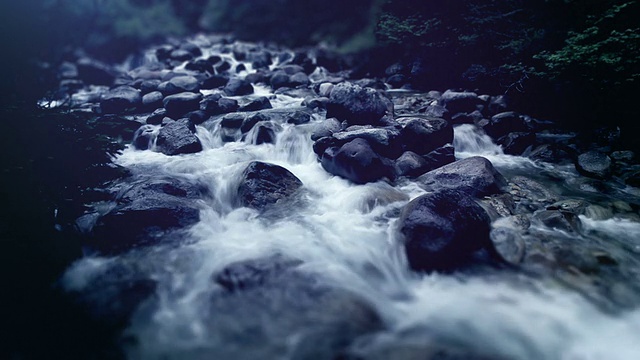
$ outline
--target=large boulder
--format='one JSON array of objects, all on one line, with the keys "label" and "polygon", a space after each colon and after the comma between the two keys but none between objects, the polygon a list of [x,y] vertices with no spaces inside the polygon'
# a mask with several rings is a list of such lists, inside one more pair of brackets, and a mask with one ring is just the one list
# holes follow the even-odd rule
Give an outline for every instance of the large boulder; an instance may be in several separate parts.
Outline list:
[{"label": "large boulder", "polygon": [[349,125],[374,125],[378,124],[381,118],[387,114],[392,115],[393,109],[393,103],[373,88],[362,88],[361,86],[346,82],[343,82],[333,87],[331,91],[329,103],[327,105],[327,118],[335,117],[340,120],[346,120]]},{"label": "large boulder", "polygon": [[200,94],[189,92],[184,92],[165,97],[163,100],[164,107],[171,118],[177,119],[190,112],[195,111],[200,109],[200,102],[203,96]]},{"label": "large boulder", "polygon": [[589,151],[578,156],[575,166],[579,173],[585,176],[600,179],[605,179],[611,176],[612,172],[612,162],[609,156],[603,153],[596,151]]},{"label": "large boulder", "polygon": [[303,186],[302,182],[288,170],[280,166],[272,164],[256,161],[252,161],[244,171],[237,192],[240,205],[259,210],[264,210],[265,208],[291,196]]},{"label": "large boulder", "polygon": [[494,168],[490,161],[483,157],[476,156],[454,162],[431,171],[421,176],[417,179],[420,185],[428,191],[434,191],[444,189],[455,189],[472,196],[480,197],[502,192],[507,185],[505,178]]},{"label": "large boulder", "polygon": [[194,200],[200,197],[204,191],[202,187],[175,179],[145,179],[123,187],[117,199],[117,205],[110,211],[99,218],[96,222],[90,237],[87,241],[90,248],[102,254],[117,254],[139,246],[147,246],[171,240],[171,234],[177,230],[185,228],[199,221],[199,209],[195,204]]},{"label": "large boulder", "polygon": [[392,161],[377,154],[366,140],[362,138],[357,138],[339,147],[329,147],[325,149],[321,157],[321,163],[324,169],[330,173],[347,179],[358,184],[362,184],[379,180],[386,177],[392,179],[396,176]]},{"label": "large boulder", "polygon": [[485,248],[492,254],[496,254],[490,239],[490,218],[483,208],[469,195],[459,190],[448,189],[420,196],[412,201],[404,208],[399,223],[399,231],[404,240],[404,246],[409,264],[412,269],[426,271],[455,269],[469,261],[474,253]]},{"label": "large boulder", "polygon": [[436,149],[453,142],[454,133],[453,128],[446,120],[438,118],[402,118],[398,120],[404,125],[401,132],[403,146],[406,151],[411,151],[420,155],[424,155]]},{"label": "large boulder", "polygon": [[140,91],[130,86],[120,86],[109,91],[101,96],[100,107],[103,113],[110,114],[115,114],[129,112],[134,110],[141,105],[142,97]]},{"label": "large boulder", "polygon": [[160,129],[157,137],[156,144],[159,151],[167,155],[174,155],[191,153],[195,153],[202,150],[202,145],[200,141],[190,129],[188,126],[181,122],[171,121]]}]

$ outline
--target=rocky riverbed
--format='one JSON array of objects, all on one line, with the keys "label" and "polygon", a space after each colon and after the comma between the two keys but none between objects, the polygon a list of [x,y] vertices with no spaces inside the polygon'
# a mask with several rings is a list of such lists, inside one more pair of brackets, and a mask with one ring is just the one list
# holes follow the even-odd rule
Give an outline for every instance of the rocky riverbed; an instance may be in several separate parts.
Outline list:
[{"label": "rocky riverbed", "polygon": [[224,36],[199,35],[147,49],[122,64],[105,64],[80,54],[59,66],[59,88],[39,102],[42,107],[66,110],[70,128],[82,129],[89,142],[75,154],[83,165],[78,176],[90,178],[57,218],[59,230],[79,236],[84,256],[70,265],[58,284],[97,321],[114,325],[124,357],[139,359],[262,358],[301,359],[627,359],[639,357],[640,323],[640,166],[634,153],[618,146],[619,132],[614,126],[586,137],[562,128],[556,121],[530,117],[511,107],[508,96],[453,89],[412,90],[412,68],[399,64],[368,78],[357,78],[342,57],[322,48],[299,50],[240,42]]}]

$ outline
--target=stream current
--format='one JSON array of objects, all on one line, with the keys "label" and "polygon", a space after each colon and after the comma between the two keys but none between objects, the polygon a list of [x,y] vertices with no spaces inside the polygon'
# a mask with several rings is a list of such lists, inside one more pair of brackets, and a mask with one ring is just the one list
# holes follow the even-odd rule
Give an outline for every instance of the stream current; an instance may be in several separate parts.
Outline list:
[{"label": "stream current", "polygon": [[[395,229],[400,209],[412,199],[425,192],[412,181],[404,181],[393,186],[383,182],[358,185],[325,172],[313,153],[310,135],[323,116],[316,114],[310,123],[302,125],[281,124],[275,144],[252,145],[250,133],[244,141],[221,142],[219,118],[214,118],[196,127],[204,150],[195,154],[169,156],[149,150],[142,151],[129,147],[113,160],[133,173],[181,179],[206,186],[211,196],[199,201],[200,221],[188,230],[188,237],[183,243],[136,250],[113,257],[88,256],[72,265],[60,281],[67,290],[81,292],[99,277],[144,278],[155,280],[154,294],[136,309],[124,334],[136,340],[124,348],[131,359],[302,358],[305,334],[323,325],[321,321],[310,321],[303,331],[280,338],[265,336],[281,323],[269,318],[253,319],[250,332],[240,323],[235,325],[232,315],[215,313],[209,305],[212,294],[219,290],[210,277],[233,263],[279,254],[302,261],[301,270],[334,287],[357,294],[379,314],[383,328],[358,339],[351,345],[351,352],[365,359],[394,358],[404,348],[403,358],[415,358],[432,343],[464,348],[491,358],[522,359],[640,359],[640,310],[630,307],[611,311],[590,300],[588,296],[554,278],[492,268],[476,272],[420,274],[410,271]],[[304,192],[300,202],[268,214],[238,206],[235,192],[246,164],[256,160],[284,166],[304,183]],[[499,147],[472,125],[456,127],[454,144],[457,158],[479,155],[486,157],[508,178],[520,174],[528,174],[549,187],[570,194],[566,185],[579,176],[572,167],[535,163],[526,158],[504,155]],[[581,216],[584,228],[581,234],[569,234],[533,223],[531,228],[542,233],[556,232],[559,237],[574,243],[595,242],[617,248],[629,261],[632,270],[640,268],[635,259],[640,256],[640,222],[614,217],[603,219]],[[255,87],[258,94],[270,96],[274,109],[298,107],[302,99],[271,94],[268,88]],[[559,186],[557,178],[567,179]]]}]

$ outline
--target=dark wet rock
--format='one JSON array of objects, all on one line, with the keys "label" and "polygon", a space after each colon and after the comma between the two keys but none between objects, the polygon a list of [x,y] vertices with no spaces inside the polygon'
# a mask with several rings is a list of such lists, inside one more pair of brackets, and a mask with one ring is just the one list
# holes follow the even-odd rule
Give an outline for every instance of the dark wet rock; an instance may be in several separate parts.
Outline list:
[{"label": "dark wet rock", "polygon": [[331,83],[327,82],[320,84],[317,91],[319,96],[324,97],[329,97],[331,92],[333,89],[335,85]]},{"label": "dark wet rock", "polygon": [[640,188],[640,171],[635,171],[637,172],[633,172],[625,177],[625,184],[635,187]]},{"label": "dark wet rock", "polygon": [[264,83],[268,83],[269,82],[269,78],[265,72],[263,71],[259,71],[252,73],[248,74],[245,78],[245,80],[252,84]]},{"label": "dark wet rock", "polygon": [[314,142],[324,137],[331,137],[335,133],[341,131],[341,122],[334,118],[328,118],[316,126],[313,133],[312,132],[311,138]]},{"label": "dark wet rock", "polygon": [[82,306],[92,319],[117,329],[124,328],[128,325],[134,312],[148,299],[154,296],[157,285],[157,281],[148,278],[132,269],[125,268],[118,264],[110,266],[105,272],[92,277],[92,281],[80,290],[70,289],[70,293],[74,296],[77,303]]},{"label": "dark wet rock", "polygon": [[379,180],[383,178],[388,178],[393,179],[395,175],[393,164],[389,159],[382,157],[376,153],[365,139],[357,138],[339,147],[329,147],[324,150],[321,157],[321,163],[324,169],[330,173],[347,179],[358,184],[362,184]]},{"label": "dark wet rock", "polygon": [[290,75],[287,74],[283,71],[276,71],[270,78],[269,80],[271,85],[274,90],[284,87],[288,87],[290,83],[289,82]]},{"label": "dark wet rock", "polygon": [[485,198],[481,202],[486,205],[485,207],[487,211],[492,218],[493,219],[501,217],[508,217],[514,214],[515,212],[516,205],[513,198],[510,194],[504,193],[506,194],[495,194]]},{"label": "dark wet rock", "polygon": [[303,186],[302,182],[288,170],[280,166],[263,162],[255,161],[250,163],[244,171],[237,191],[240,205],[259,210],[264,210],[265,208],[293,195]]},{"label": "dark wet rock", "polygon": [[456,114],[451,117],[451,123],[454,124],[478,124],[482,119],[483,121],[484,117],[481,112],[476,110],[476,111],[469,113],[460,113]]},{"label": "dark wet rock", "polygon": [[529,155],[529,158],[540,161],[552,163],[560,163],[567,162],[571,160],[571,156],[566,147],[561,146],[557,144],[543,144],[533,149]]},{"label": "dark wet rock", "polygon": [[491,230],[490,237],[497,252],[504,260],[511,264],[519,264],[524,260],[526,245],[524,240],[518,231],[514,229],[506,227],[498,227]]},{"label": "dark wet rock", "polygon": [[253,126],[251,130],[247,133],[247,137],[253,145],[268,144],[276,144],[277,133],[281,130],[281,127],[271,121],[260,121]]},{"label": "dark wet rock", "polygon": [[483,128],[486,134],[495,139],[499,138],[513,132],[529,132],[530,128],[524,119],[518,113],[512,112],[505,112],[492,116],[488,124],[486,124]]},{"label": "dark wet rock", "polygon": [[503,150],[505,154],[517,155],[521,155],[528,149],[534,146],[536,142],[536,137],[534,133],[528,132],[512,132],[498,139],[497,143],[502,146]]},{"label": "dark wet rock", "polygon": [[460,113],[470,113],[478,109],[477,107],[483,103],[479,98],[477,94],[472,92],[459,92],[448,90],[442,94],[440,99],[440,103],[453,115]]},{"label": "dark wet rock", "polygon": [[311,120],[311,116],[308,112],[304,111],[295,111],[289,115],[288,116],[286,120],[286,122],[291,124],[298,125],[309,123]]},{"label": "dark wet rock", "polygon": [[163,96],[161,92],[157,91],[154,91],[149,93],[142,96],[142,104],[143,108],[151,110],[157,109],[162,107],[163,105]]},{"label": "dark wet rock", "polygon": [[510,179],[510,192],[516,201],[524,204],[535,209],[554,203],[558,200],[558,195],[548,187],[532,179],[522,176],[515,176]]},{"label": "dark wet rock", "polygon": [[335,86],[332,90],[330,96],[330,100],[327,106],[327,118],[335,117],[340,120],[346,120],[349,125],[373,125],[378,124],[380,119],[384,116],[393,112],[393,105],[390,100],[386,98],[377,91],[371,88],[362,88],[361,86],[346,82],[344,82]]},{"label": "dark wet rock", "polygon": [[87,84],[111,86],[114,82],[115,78],[115,74],[109,66],[99,61],[88,58],[82,58],[77,61],[76,65],[79,78],[83,80]]},{"label": "dark wet rock", "polygon": [[165,108],[160,108],[158,109],[157,109],[147,117],[146,122],[147,124],[158,125],[162,123],[163,119],[167,117],[168,116]]},{"label": "dark wet rock", "polygon": [[201,56],[202,52],[199,46],[191,42],[186,41],[188,42],[183,42],[179,45],[181,50],[185,50],[192,54],[195,57]]},{"label": "dark wet rock", "polygon": [[306,106],[311,109],[326,109],[326,107],[330,100],[328,98],[324,97],[320,97],[318,98],[314,98],[308,101],[306,101]]},{"label": "dark wet rock", "polygon": [[400,88],[404,85],[407,84],[407,78],[405,75],[401,74],[396,74],[387,78],[385,82],[391,86],[393,88]]},{"label": "dark wet rock", "polygon": [[428,171],[428,164],[426,160],[421,156],[413,152],[407,151],[397,158],[394,163],[396,174],[398,176],[417,177],[423,174]]},{"label": "dark wet rock", "polygon": [[582,226],[581,222],[578,216],[574,213],[565,211],[551,210],[544,210],[538,212],[534,214],[535,219],[539,220],[543,224],[548,227],[553,229],[560,230],[572,233],[580,231]]},{"label": "dark wet rock", "polygon": [[490,238],[490,218],[482,207],[478,205],[472,197],[465,193],[457,190],[448,189],[420,196],[412,201],[404,208],[399,223],[399,231],[404,241],[404,245],[410,267],[415,270],[427,271],[440,270],[451,270],[467,263],[475,252],[484,249],[493,249]]},{"label": "dark wet rock", "polygon": [[273,108],[268,98],[264,96],[260,96],[250,101],[244,105],[239,108],[238,111],[244,111],[244,112],[264,110]]},{"label": "dark wet rock", "polygon": [[224,73],[231,69],[232,66],[230,62],[223,60],[222,62],[218,63],[215,67],[215,71],[218,73]]},{"label": "dark wet rock", "polygon": [[177,76],[158,85],[158,91],[162,92],[165,95],[171,95],[184,92],[198,92],[200,89],[200,87],[198,79],[192,76]]},{"label": "dark wet rock", "polygon": [[184,117],[187,118],[193,124],[197,124],[195,125],[201,124],[209,119],[209,114],[202,110],[198,110],[187,113]]},{"label": "dark wet rock", "polygon": [[237,100],[228,98],[221,98],[216,100],[213,99],[209,100],[205,100],[203,104],[204,111],[211,115],[216,115],[230,113],[237,111],[239,107]]},{"label": "dark wet rock", "polygon": [[635,154],[633,151],[625,150],[623,151],[615,151],[610,154],[610,158],[616,162],[616,163],[620,163],[629,164],[634,162],[635,158]]},{"label": "dark wet rock", "polygon": [[127,119],[127,118],[111,114],[107,114],[88,121],[88,125],[92,126],[94,130],[97,134],[104,135],[114,138],[120,138],[127,142],[132,140],[134,132],[140,127],[140,123],[134,120]]},{"label": "dark wet rock", "polygon": [[428,117],[439,118],[448,118],[450,115],[450,111],[443,106],[436,104],[432,104],[423,109],[422,113],[426,116]]},{"label": "dark wet rock", "polygon": [[436,149],[453,142],[453,128],[446,120],[437,118],[401,118],[397,120],[403,125],[401,132],[402,143],[405,150],[414,152],[420,155],[424,155]]},{"label": "dark wet rock", "polygon": [[250,82],[238,78],[234,78],[229,81],[224,88],[224,92],[229,96],[239,96],[252,94],[254,91],[253,87]]},{"label": "dark wet rock", "polygon": [[584,214],[586,208],[590,205],[586,201],[578,199],[565,199],[556,202],[550,205],[545,209],[550,210],[555,210],[559,211],[572,213],[578,215]]},{"label": "dark wet rock", "polygon": [[168,115],[173,118],[178,118],[192,111],[200,110],[200,102],[203,95],[190,92],[184,92],[177,94],[171,95],[164,98],[163,103]]},{"label": "dark wet rock", "polygon": [[263,113],[259,112],[252,114],[246,116],[242,122],[240,128],[243,133],[246,133],[250,131],[257,123],[261,122],[265,122],[269,121],[269,117]]},{"label": "dark wet rock", "polygon": [[337,140],[336,144],[341,145],[358,138],[365,139],[374,151],[381,156],[394,159],[402,154],[402,146],[400,134],[397,129],[389,128],[376,128],[364,126],[353,126],[343,131],[337,132],[333,134],[333,138]]},{"label": "dark wet rock", "polygon": [[[340,359],[344,354],[346,347],[360,337],[368,333],[378,331],[382,328],[382,321],[372,306],[359,296],[346,290],[331,287],[313,275],[301,271],[295,266],[285,265],[278,269],[263,264],[271,264],[271,259],[246,261],[242,265],[232,264],[229,268],[236,273],[245,274],[240,268],[248,268],[250,286],[234,291],[224,290],[214,293],[211,300],[211,307],[208,312],[216,315],[208,323],[214,333],[221,334],[220,345],[213,350],[213,358],[240,358],[248,352],[244,345],[239,347],[235,344],[255,344],[251,351],[258,357],[275,358],[285,354],[296,359]],[[293,347],[289,339],[296,338]],[[251,281],[255,278],[259,284]]]},{"label": "dark wet rock", "polygon": [[612,170],[612,163],[610,158],[606,154],[596,151],[589,151],[578,156],[575,166],[579,173],[585,176],[600,179],[605,179],[611,176]]},{"label": "dark wet rock", "polygon": [[308,85],[310,82],[308,76],[303,72],[298,72],[298,73],[291,75],[289,79],[289,86],[293,87],[304,86]]},{"label": "dark wet rock", "polygon": [[452,163],[456,161],[455,156],[455,150],[453,146],[448,144],[434,150],[423,156],[427,163],[426,171],[430,171],[441,167],[448,164]]},{"label": "dark wet rock", "polygon": [[139,88],[142,94],[147,94],[156,91],[158,87],[161,83],[161,80],[157,79],[153,79],[155,80],[145,80],[140,83]]},{"label": "dark wet rock", "polygon": [[191,153],[195,153],[202,150],[202,145],[200,141],[193,133],[188,126],[180,122],[172,122],[162,127],[159,132],[156,142],[159,151],[167,155],[174,155]]},{"label": "dark wet rock", "polygon": [[482,157],[470,157],[441,167],[431,171],[419,177],[418,180],[419,184],[428,191],[433,191],[443,189],[455,189],[472,196],[480,197],[503,192],[506,187],[507,183],[505,179],[493,166],[490,161]]},{"label": "dark wet rock", "polygon": [[214,73],[214,69],[212,64],[207,60],[203,59],[198,59],[189,62],[185,65],[185,69],[192,71],[194,71],[204,73]]},{"label": "dark wet rock", "polygon": [[275,255],[270,257],[243,261],[229,265],[214,277],[214,281],[230,292],[246,290],[247,289],[264,285],[269,282],[280,277],[300,265],[303,261],[287,258],[281,255]]},{"label": "dark wet rock", "polygon": [[99,219],[93,230],[93,236],[87,239],[89,247],[102,254],[115,254],[124,252],[139,246],[146,246],[171,241],[173,231],[185,228],[194,224],[199,221],[199,210],[192,199],[201,194],[201,188],[175,179],[147,179],[130,185],[117,199],[117,206]]},{"label": "dark wet rock", "polygon": [[156,135],[156,126],[147,124],[140,127],[134,134],[132,143],[136,149],[141,150],[145,150],[150,148]]},{"label": "dark wet rock", "polygon": [[221,75],[213,75],[201,81],[201,89],[215,89],[220,88],[226,86],[229,81],[230,80],[226,77]]},{"label": "dark wet rock", "polygon": [[186,118],[181,118],[175,121],[182,124],[186,126],[191,132],[195,134],[196,130],[195,124],[194,123],[189,120],[191,119],[184,117]]},{"label": "dark wet rock", "polygon": [[141,105],[141,95],[139,90],[129,86],[120,86],[109,91],[101,96],[100,107],[103,113],[110,114],[116,114],[130,112],[134,110]]}]

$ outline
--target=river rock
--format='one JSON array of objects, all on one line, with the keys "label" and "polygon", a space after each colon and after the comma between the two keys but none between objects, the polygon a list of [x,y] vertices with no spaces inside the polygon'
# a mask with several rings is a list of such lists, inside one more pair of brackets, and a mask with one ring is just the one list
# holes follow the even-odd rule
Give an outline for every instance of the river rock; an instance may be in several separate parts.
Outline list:
[{"label": "river rock", "polygon": [[88,84],[109,86],[113,85],[115,78],[115,74],[109,66],[99,61],[88,58],[81,58],[76,63],[78,75],[84,82]]},{"label": "river rock", "polygon": [[252,161],[244,171],[237,191],[239,202],[243,206],[259,210],[263,210],[269,206],[273,205],[282,200],[291,196],[303,186],[302,182],[288,170],[280,166],[272,164],[256,161]]},{"label": "river rock", "polygon": [[397,120],[403,125],[401,132],[403,146],[405,150],[414,152],[420,155],[424,155],[440,147],[453,142],[453,128],[446,120],[437,118],[401,118]]},{"label": "river rock", "polygon": [[269,80],[271,85],[274,90],[284,87],[288,87],[289,85],[289,75],[283,71],[276,71],[270,78]]},{"label": "river rock", "polygon": [[160,130],[157,137],[156,143],[158,150],[166,155],[174,155],[191,153],[195,153],[202,150],[202,145],[200,141],[189,128],[188,126],[181,122],[173,121],[168,124],[163,126]]},{"label": "river rock", "polygon": [[146,150],[151,148],[153,141],[156,136],[156,126],[148,124],[141,126],[134,134],[132,143],[136,149],[141,150]]},{"label": "river rock", "polygon": [[211,64],[208,60],[204,59],[196,59],[198,60],[193,60],[188,62],[185,66],[185,69],[192,71],[204,73],[208,73],[213,74],[214,72],[213,64]]},{"label": "river rock", "polygon": [[382,157],[376,153],[365,139],[357,138],[339,147],[329,147],[325,149],[321,157],[321,163],[324,169],[330,173],[344,178],[358,184],[362,184],[379,180],[386,177],[387,178],[393,179],[395,175],[393,164],[389,159]]},{"label": "river rock", "polygon": [[450,90],[446,90],[442,95],[440,99],[440,103],[448,110],[451,115],[454,115],[460,113],[470,113],[476,110],[482,103],[477,94],[473,92],[458,92]]},{"label": "river rock", "polygon": [[291,113],[287,116],[286,122],[291,124],[298,125],[309,123],[311,120],[311,114],[305,111],[293,111],[295,112]]},{"label": "river rock", "polygon": [[311,136],[311,140],[316,141],[324,137],[331,137],[335,133],[341,131],[341,122],[334,118],[328,118],[322,122],[317,125],[316,126]]},{"label": "river rock", "polygon": [[146,122],[148,124],[157,125],[161,124],[164,118],[168,117],[166,110],[167,109],[161,108],[155,110],[147,117]]},{"label": "river rock", "polygon": [[93,229],[93,236],[87,241],[90,247],[102,254],[117,254],[139,246],[147,246],[171,240],[169,235],[172,231],[185,228],[199,221],[199,210],[194,201],[202,192],[202,188],[185,182],[172,179],[146,179],[132,185],[118,197],[116,207],[100,218]]},{"label": "river rock", "polygon": [[503,192],[507,184],[505,179],[493,166],[490,161],[485,158],[476,156],[460,160],[431,171],[419,177],[417,180],[421,187],[429,191],[434,191],[442,189],[455,189],[472,196],[480,197]]},{"label": "river rock", "polygon": [[483,128],[486,134],[495,139],[499,138],[513,132],[529,132],[530,130],[528,125],[524,119],[517,112],[504,112],[499,114],[492,116],[490,120]]},{"label": "river rock", "polygon": [[254,91],[253,87],[251,83],[243,79],[233,78],[228,82],[224,88],[224,92],[229,96],[238,96],[249,95],[253,93]]},{"label": "river rock", "polygon": [[220,88],[226,86],[229,81],[230,80],[226,77],[222,75],[211,75],[211,76],[204,79],[201,83],[201,89],[209,89],[207,90]]},{"label": "river rock", "polygon": [[468,194],[459,190],[447,189],[424,195],[412,200],[404,209],[399,221],[399,231],[404,241],[404,246],[410,266],[413,270],[429,271],[454,269],[468,262],[474,253],[482,249],[492,249],[490,237],[490,218],[482,207]]},{"label": "river rock", "polygon": [[165,96],[170,95],[176,94],[184,92],[198,92],[200,89],[199,80],[193,76],[176,76],[167,81],[162,83],[158,85],[158,91],[162,92]]},{"label": "river rock", "polygon": [[139,90],[129,86],[120,86],[109,91],[101,96],[100,107],[102,112],[108,114],[116,114],[130,112],[134,110],[141,105],[141,100],[142,98]]},{"label": "river rock", "polygon": [[612,172],[612,161],[606,154],[596,151],[589,151],[578,156],[575,166],[579,173],[585,176],[600,179],[605,179],[611,176]]},{"label": "river rock", "polygon": [[333,134],[333,138],[337,140],[337,144],[341,145],[358,138],[365,139],[377,154],[389,158],[396,158],[402,154],[402,146],[400,134],[396,129],[388,127],[389,128],[374,128],[370,126],[352,126],[343,131],[337,132]]},{"label": "river rock", "polygon": [[335,117],[339,120],[346,120],[349,125],[373,125],[378,124],[380,119],[387,114],[392,114],[393,108],[391,101],[386,98],[377,91],[371,88],[362,88],[361,86],[346,82],[335,85],[330,94],[330,100],[327,106],[327,118]]},{"label": "river rock", "polygon": [[143,108],[150,110],[154,110],[163,107],[163,96],[161,92],[157,91],[153,91],[142,96],[142,104]]},{"label": "river rock", "polygon": [[271,103],[268,98],[264,96],[260,96],[250,101],[244,105],[240,107],[239,107],[238,111],[248,112],[251,111],[258,111],[267,109],[271,109],[272,107]]},{"label": "river rock", "polygon": [[281,129],[280,126],[271,121],[258,121],[247,133],[246,137],[249,141],[251,143],[255,145],[266,144],[276,144],[277,134]]},{"label": "river rock", "polygon": [[428,165],[427,161],[421,156],[415,153],[410,151],[406,151],[399,157],[395,160],[394,165],[397,176],[416,177],[421,175],[428,171],[427,169]]},{"label": "river rock", "polygon": [[297,359],[337,359],[344,355],[346,347],[357,339],[369,333],[381,330],[382,322],[372,305],[356,294],[340,288],[332,287],[317,277],[299,270],[298,265],[286,263],[293,260],[282,260],[279,265],[273,267],[273,257],[265,259],[250,260],[228,266],[220,275],[214,275],[214,279],[228,286],[226,280],[229,274],[237,275],[238,283],[249,285],[239,289],[233,286],[231,291],[224,288],[212,294],[210,308],[207,313],[216,314],[206,323],[212,333],[220,334],[220,344],[206,354],[215,358],[242,358],[247,352],[245,344],[252,344],[253,355],[274,358],[285,356]]},{"label": "river rock", "polygon": [[264,285],[269,282],[278,278],[300,265],[302,261],[285,257],[279,254],[267,258],[253,259],[234,263],[224,268],[221,272],[214,276],[214,281],[225,288],[226,290],[231,292],[244,290]]},{"label": "river rock", "polygon": [[192,111],[200,110],[200,102],[203,95],[190,92],[184,92],[164,97],[163,103],[168,115],[173,118],[176,119]]},{"label": "river rock", "polygon": [[207,114],[212,115],[217,115],[231,113],[236,112],[239,108],[237,100],[229,98],[217,97],[211,98],[205,98],[201,103],[201,107]]},{"label": "river rock", "polygon": [[521,155],[526,151],[534,146],[536,142],[536,138],[535,133],[527,132],[512,132],[498,139],[497,143],[502,146],[504,154]]},{"label": "river rock", "polygon": [[434,150],[423,156],[427,163],[426,171],[430,171],[441,167],[448,164],[452,163],[456,161],[455,156],[455,149],[451,144],[447,144]]},{"label": "river rock", "polygon": [[538,212],[534,214],[534,217],[547,227],[554,229],[565,231],[571,233],[579,232],[582,228],[582,224],[578,216],[571,212],[551,210],[544,210]]}]

